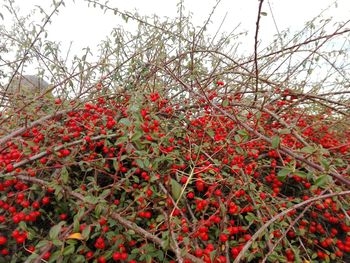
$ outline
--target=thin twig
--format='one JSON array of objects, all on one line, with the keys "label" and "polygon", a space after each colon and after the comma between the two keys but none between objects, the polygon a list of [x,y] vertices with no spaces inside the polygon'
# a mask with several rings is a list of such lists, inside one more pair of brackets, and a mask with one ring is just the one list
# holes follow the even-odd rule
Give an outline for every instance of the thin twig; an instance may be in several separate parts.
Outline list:
[{"label": "thin twig", "polygon": [[254,55],[255,73],[255,94],[253,104],[254,106],[256,102],[257,101],[259,80],[258,75],[259,77],[258,58],[258,37],[260,22],[261,15],[261,11],[264,0],[258,0],[260,1],[259,3],[258,14],[256,24],[255,38],[254,45]]},{"label": "thin twig", "polygon": [[276,215],[268,221],[260,228],[259,228],[251,238],[245,245],[238,255],[237,256],[234,261],[234,263],[238,263],[241,262],[244,257],[248,251],[248,250],[253,243],[270,225],[277,220],[291,211],[292,211],[299,208],[319,200],[324,199],[331,197],[338,196],[349,195],[350,191],[348,190],[349,191],[344,191],[336,193],[321,195],[307,200],[297,204],[287,209]]}]

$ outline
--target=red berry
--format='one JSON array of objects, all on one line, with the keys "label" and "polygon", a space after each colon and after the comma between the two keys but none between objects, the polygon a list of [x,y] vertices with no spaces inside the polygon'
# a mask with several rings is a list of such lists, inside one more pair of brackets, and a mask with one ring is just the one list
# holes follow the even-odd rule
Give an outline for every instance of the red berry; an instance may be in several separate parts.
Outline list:
[{"label": "red berry", "polygon": [[42,258],[45,260],[48,260],[50,258],[51,254],[50,252],[46,252],[43,256]]},{"label": "red berry", "polygon": [[262,200],[266,199],[266,194],[262,192],[261,194],[260,192],[260,197]]},{"label": "red berry", "polygon": [[152,217],[152,213],[150,211],[146,211],[144,217],[149,219],[150,218]]},{"label": "red berry", "polygon": [[193,199],[195,196],[196,195],[192,192],[189,192],[187,195],[188,199]]},{"label": "red berry", "polygon": [[40,203],[38,201],[34,201],[32,204],[32,207],[35,209],[39,209],[40,207]]},{"label": "red berry", "polygon": [[204,182],[202,180],[198,180],[197,182],[196,180],[196,187],[199,192],[205,191],[204,190],[204,186],[205,188]]},{"label": "red berry", "polygon": [[250,234],[246,234],[245,236],[244,234],[244,239],[245,241],[249,241],[251,239],[251,235]]},{"label": "red berry", "polygon": [[224,256],[219,256],[216,260],[215,262],[220,263],[226,263],[227,261],[226,262],[226,257]]},{"label": "red berry", "polygon": [[60,214],[60,216],[59,216],[61,220],[65,220],[67,218],[67,214]]},{"label": "red berry", "polygon": [[121,253],[119,252],[115,252],[112,257],[113,257],[113,260],[117,261],[121,259]]},{"label": "red berry", "polygon": [[39,161],[41,162],[39,163],[46,164],[48,160],[46,157],[45,157],[41,158]]},{"label": "red berry", "polygon": [[20,244],[24,243],[26,239],[25,236],[21,235],[16,239],[16,241],[19,245]]},{"label": "red berry", "polygon": [[35,251],[35,247],[33,245],[29,245],[31,246],[28,246],[27,250],[28,248],[28,251],[33,252]]},{"label": "red berry", "polygon": [[104,256],[100,256],[98,259],[98,263],[105,263],[106,261],[105,257]]},{"label": "red berry", "polygon": [[105,248],[105,244],[103,239],[104,238],[100,237],[96,240],[95,244],[94,244],[97,249],[103,249]]},{"label": "red berry", "polygon": [[107,223],[107,219],[103,217],[99,220],[99,224],[102,226],[106,224]]},{"label": "red berry", "polygon": [[0,253],[3,255],[8,255],[9,253],[8,249],[4,248],[5,249],[2,249]]},{"label": "red berry", "polygon": [[217,196],[221,196],[222,195],[222,191],[220,189],[216,189],[218,190],[215,190],[214,194]]},{"label": "red berry", "polygon": [[8,164],[6,167],[6,171],[8,172],[12,172],[14,169],[14,168],[13,164]]},{"label": "red berry", "polygon": [[50,201],[49,197],[45,196],[42,200],[42,204],[45,205],[50,203]]},{"label": "red berry", "polygon": [[93,253],[94,252],[90,251],[86,253],[85,256],[88,260],[90,258],[93,257]]},{"label": "red berry", "polygon": [[203,250],[201,248],[197,248],[195,251],[196,258],[197,257],[202,257],[203,253]]},{"label": "red berry", "polygon": [[122,261],[123,260],[127,260],[128,256],[128,254],[126,253],[122,253],[121,256]]},{"label": "red berry", "polygon": [[342,252],[339,250],[338,249],[335,253],[336,256],[341,257],[343,256],[343,252]]},{"label": "red berry", "polygon": [[3,236],[0,236],[0,245],[4,245],[7,241],[7,238]]},{"label": "red berry", "polygon": [[228,236],[225,234],[220,234],[219,238],[221,242],[226,242],[228,240]]}]

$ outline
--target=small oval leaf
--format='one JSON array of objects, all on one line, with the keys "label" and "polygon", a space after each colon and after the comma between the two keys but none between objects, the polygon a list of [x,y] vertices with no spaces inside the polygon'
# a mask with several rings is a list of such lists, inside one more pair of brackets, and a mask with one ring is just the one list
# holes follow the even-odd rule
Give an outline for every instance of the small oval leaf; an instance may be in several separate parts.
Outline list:
[{"label": "small oval leaf", "polygon": [[278,136],[273,136],[272,139],[272,147],[273,149],[277,149],[279,147],[280,143],[280,137]]},{"label": "small oval leaf", "polygon": [[74,233],[70,235],[66,238],[69,239],[84,240],[84,238],[81,233]]}]

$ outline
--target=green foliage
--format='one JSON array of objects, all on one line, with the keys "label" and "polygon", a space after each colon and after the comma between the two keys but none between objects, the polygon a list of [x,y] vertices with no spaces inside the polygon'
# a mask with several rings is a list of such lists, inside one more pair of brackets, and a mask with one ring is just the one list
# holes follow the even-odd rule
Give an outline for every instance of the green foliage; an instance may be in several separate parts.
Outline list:
[{"label": "green foliage", "polygon": [[[346,90],[348,70],[348,47],[336,44],[349,37],[349,31],[341,31],[342,25],[333,24],[333,33],[328,34],[329,21],[314,20],[301,32],[294,34],[283,31],[267,49],[258,48],[254,57],[241,55],[235,45],[239,40],[236,32],[210,38],[206,30],[212,16],[198,29],[184,13],[183,0],[178,3],[179,17],[167,20],[156,17],[142,17],[136,13],[124,12],[105,3],[88,0],[89,5],[114,14],[128,23],[137,22],[137,32],[131,33],[117,27],[100,43],[98,53],[87,47],[70,61],[64,61],[61,46],[47,39],[46,25],[54,18],[39,8],[43,19],[39,25],[30,16],[18,19],[12,29],[0,28],[0,53],[5,68],[0,73],[3,114],[0,118],[0,216],[0,243],[0,261],[45,260],[49,262],[125,261],[168,262],[191,260],[219,262],[271,261],[276,262],[300,262],[310,258],[320,261],[339,262],[348,257],[349,241],[341,232],[350,233],[348,188],[349,158],[349,94]],[[16,78],[30,64],[38,67],[37,78],[46,79],[54,86],[17,85]],[[4,15],[18,15],[13,1],[6,1]],[[64,9],[64,2],[58,1],[52,4],[52,15]],[[20,87],[22,93],[17,93],[15,87]],[[260,16],[271,15],[261,11]]]}]

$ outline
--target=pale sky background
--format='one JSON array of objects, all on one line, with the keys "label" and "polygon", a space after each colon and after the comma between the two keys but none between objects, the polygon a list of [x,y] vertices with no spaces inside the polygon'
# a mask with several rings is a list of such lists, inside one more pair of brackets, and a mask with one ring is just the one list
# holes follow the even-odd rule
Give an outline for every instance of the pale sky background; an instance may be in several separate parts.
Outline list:
[{"label": "pale sky background", "polygon": [[[122,21],[118,16],[114,16],[110,11],[105,14],[101,9],[89,7],[83,0],[65,0],[66,7],[60,8],[59,14],[53,17],[51,26],[47,27],[49,32],[48,39],[61,42],[62,51],[67,50],[72,40],[71,54],[78,54],[81,49],[88,46],[94,50],[98,43],[106,37],[114,27],[118,26]],[[324,15],[326,18],[333,16],[334,22],[350,20],[350,0],[337,0],[338,8],[334,4],[335,0],[265,0],[263,4],[263,11],[268,15],[261,18],[259,36],[264,42],[272,40],[277,31],[272,19],[271,8],[279,30],[289,28],[293,31],[302,29],[305,22],[312,19],[325,9],[331,7]],[[254,36],[259,0],[222,0],[213,17],[209,32],[215,33],[226,13],[228,14],[220,32],[229,32],[239,24],[241,24],[237,32],[248,31],[246,49],[254,51]],[[177,15],[177,0],[110,0],[109,5],[123,10],[132,11],[137,10],[140,15],[149,15],[156,14],[160,16],[173,17]],[[194,25],[201,26],[206,20],[216,1],[212,0],[184,0],[185,14],[192,13]],[[26,15],[37,5],[42,6],[48,14],[51,9],[52,0],[15,0],[21,11],[21,15]],[[125,27],[132,30],[134,22],[130,21]],[[6,18],[1,23],[10,24]]]}]

